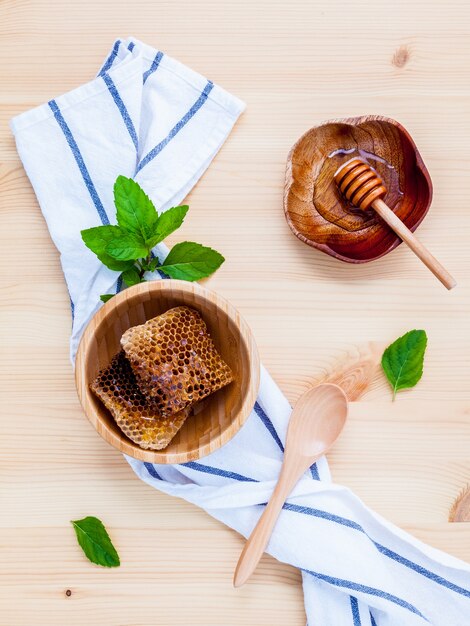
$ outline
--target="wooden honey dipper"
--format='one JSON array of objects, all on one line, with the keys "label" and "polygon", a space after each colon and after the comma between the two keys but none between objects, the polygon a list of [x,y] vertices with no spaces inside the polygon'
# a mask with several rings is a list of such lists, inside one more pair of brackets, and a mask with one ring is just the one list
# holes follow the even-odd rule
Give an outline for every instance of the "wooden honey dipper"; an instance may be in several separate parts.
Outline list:
[{"label": "wooden honey dipper", "polygon": [[383,199],[387,191],[381,178],[371,166],[360,158],[354,158],[343,165],[335,172],[334,179],[341,193],[354,205],[365,211],[371,207],[408,246],[442,283],[449,290],[456,286],[456,281],[450,274],[414,235],[400,219],[385,203]]}]

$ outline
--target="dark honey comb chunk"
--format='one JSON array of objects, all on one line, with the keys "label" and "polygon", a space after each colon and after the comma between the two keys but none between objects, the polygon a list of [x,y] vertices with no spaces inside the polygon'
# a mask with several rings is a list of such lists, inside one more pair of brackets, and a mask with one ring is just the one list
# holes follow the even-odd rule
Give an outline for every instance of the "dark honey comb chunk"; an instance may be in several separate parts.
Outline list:
[{"label": "dark honey comb chunk", "polygon": [[146,399],[141,392],[138,386],[132,369],[125,355],[124,351],[120,351],[111,361],[108,367],[101,371],[95,380],[90,386],[94,393],[98,396],[109,411],[120,428],[127,437],[144,449],[162,449],[167,446],[182,426],[190,411],[190,406],[170,417],[161,417],[156,404]]},{"label": "dark honey comb chunk", "polygon": [[198,312],[185,306],[181,306],[169,310],[163,314],[148,321],[145,324],[128,329],[122,337],[121,344],[136,376],[137,382],[144,396],[153,399],[162,415],[167,416],[172,415],[227,385],[233,380],[232,372],[217,351],[208,332],[206,325]]}]

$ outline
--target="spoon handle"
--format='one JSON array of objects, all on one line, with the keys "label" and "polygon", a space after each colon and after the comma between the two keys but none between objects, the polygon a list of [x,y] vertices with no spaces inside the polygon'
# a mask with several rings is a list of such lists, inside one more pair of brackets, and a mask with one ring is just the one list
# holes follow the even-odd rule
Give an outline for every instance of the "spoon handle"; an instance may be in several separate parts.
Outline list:
[{"label": "spoon handle", "polygon": [[247,541],[241,554],[235,572],[233,582],[234,587],[240,587],[248,580],[256,568],[260,559],[264,552],[283,506],[289,494],[302,475],[283,464],[280,477],[271,497],[265,509],[258,522]]}]

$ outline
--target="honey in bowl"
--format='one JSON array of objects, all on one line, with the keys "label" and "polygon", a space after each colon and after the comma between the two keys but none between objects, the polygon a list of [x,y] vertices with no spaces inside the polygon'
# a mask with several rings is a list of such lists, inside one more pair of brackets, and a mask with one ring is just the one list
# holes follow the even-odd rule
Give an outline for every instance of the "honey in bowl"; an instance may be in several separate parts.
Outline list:
[{"label": "honey in bowl", "polygon": [[409,134],[403,126],[394,120],[380,116],[364,116],[326,122],[310,129],[295,143],[288,156],[284,197],[284,209],[287,221],[294,234],[302,241],[340,260],[355,264],[368,262],[387,254],[401,243],[400,237],[372,211],[363,212],[352,206],[340,193],[334,180],[334,174],[340,166],[352,158],[358,157],[370,164],[383,180],[388,193],[384,200],[401,221],[413,232],[424,218],[430,206],[432,195],[432,185],[429,175],[417,148]]},{"label": "honey in bowl", "polygon": [[390,164],[386,159],[360,148],[355,146],[348,148],[341,148],[333,150],[325,159],[314,189],[313,200],[318,211],[326,219],[334,219],[337,225],[351,232],[360,230],[377,222],[377,214],[371,209],[364,211],[347,201],[339,192],[334,177],[338,170],[349,161],[357,157],[369,163],[383,181],[387,189],[387,202],[392,210],[397,210],[403,198],[403,192],[400,186],[399,173],[394,165]]}]

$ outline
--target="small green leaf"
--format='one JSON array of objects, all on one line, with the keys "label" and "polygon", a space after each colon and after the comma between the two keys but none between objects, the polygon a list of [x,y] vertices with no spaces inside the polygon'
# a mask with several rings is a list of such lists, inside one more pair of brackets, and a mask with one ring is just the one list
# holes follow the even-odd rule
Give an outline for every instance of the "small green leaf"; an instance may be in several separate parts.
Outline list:
[{"label": "small green leaf", "polygon": [[218,269],[225,259],[221,254],[212,249],[193,242],[182,242],[174,246],[171,250],[160,269],[173,278],[190,281],[194,281],[208,276]]},{"label": "small green leaf", "polygon": [[121,563],[118,555],[102,522],[97,517],[85,517],[84,519],[71,522],[75,530],[78,542],[89,560],[94,563],[106,567],[118,567]]},{"label": "small green leaf", "polygon": [[155,271],[155,270],[159,264],[159,260],[158,257],[154,257],[150,262],[148,265],[148,271],[152,272]]},{"label": "small green leaf", "polygon": [[119,226],[123,229],[132,234],[143,242],[146,242],[153,236],[158,217],[158,214],[152,202],[138,183],[131,179],[123,176],[119,176],[116,181],[114,187],[114,199],[117,211],[116,215]]},{"label": "small green leaf", "polygon": [[133,267],[128,270],[122,273],[122,277],[124,282],[128,287],[132,286],[141,282],[141,278],[138,271],[135,267]]},{"label": "small green leaf", "polygon": [[110,269],[116,271],[124,271],[133,265],[131,263],[116,259],[107,253],[106,249],[109,242],[113,239],[120,236],[123,232],[118,226],[108,225],[81,230],[81,235],[85,244],[91,251],[95,253],[99,260]]},{"label": "small green leaf", "polygon": [[151,248],[153,247],[162,241],[181,226],[190,206],[184,205],[182,206],[172,207],[160,215],[156,223],[153,236],[149,239],[148,243]]},{"label": "small green leaf", "polygon": [[116,260],[124,261],[135,260],[147,256],[148,248],[136,239],[132,234],[123,232],[118,236],[110,240],[106,247],[106,253]]},{"label": "small green leaf", "polygon": [[103,302],[106,302],[110,300],[115,294],[103,294],[100,296],[100,300]]},{"label": "small green leaf", "polygon": [[393,389],[393,399],[399,390],[414,387],[422,377],[424,357],[427,343],[427,336],[425,330],[411,330],[391,344],[384,352],[382,358],[382,367]]}]

